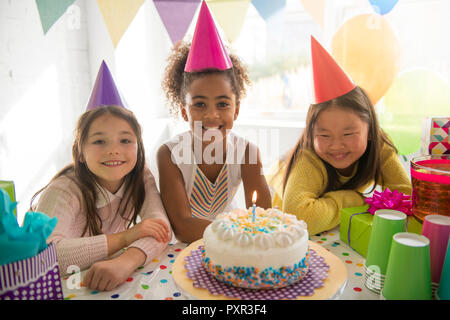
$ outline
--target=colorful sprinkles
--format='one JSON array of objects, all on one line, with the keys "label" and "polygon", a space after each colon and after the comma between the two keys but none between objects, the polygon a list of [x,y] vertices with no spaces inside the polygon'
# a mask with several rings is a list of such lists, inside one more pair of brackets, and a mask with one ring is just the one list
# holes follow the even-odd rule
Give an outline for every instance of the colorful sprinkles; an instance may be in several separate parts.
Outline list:
[{"label": "colorful sprinkles", "polygon": [[257,218],[254,223],[250,209],[248,210],[237,209],[227,216],[231,224],[230,227],[238,232],[245,232],[253,236],[257,234],[264,233],[269,234],[282,229],[286,229],[287,227],[295,222],[295,217],[283,214],[274,210],[267,211],[257,207],[256,212]]},{"label": "colorful sprinkles", "polygon": [[278,269],[268,268],[261,271],[252,267],[236,266],[223,268],[222,266],[212,264],[209,258],[205,256],[205,250],[202,248],[202,265],[218,280],[227,284],[239,287],[255,289],[270,288],[281,288],[292,284],[302,279],[307,273],[309,265],[309,253],[299,262],[291,266],[284,266]]}]

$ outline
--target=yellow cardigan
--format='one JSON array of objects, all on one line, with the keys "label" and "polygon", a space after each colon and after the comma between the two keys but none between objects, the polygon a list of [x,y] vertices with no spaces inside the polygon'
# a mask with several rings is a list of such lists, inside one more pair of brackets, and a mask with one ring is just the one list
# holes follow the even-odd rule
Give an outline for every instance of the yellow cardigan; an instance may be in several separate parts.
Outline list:
[{"label": "yellow cardigan", "polygon": [[[287,182],[284,194],[282,186],[285,168],[280,169],[275,175],[268,177],[269,184],[275,192],[273,196],[272,205],[277,206],[284,212],[296,215],[300,219],[307,223],[309,235],[313,235],[333,228],[340,223],[340,209],[348,207],[361,206],[365,204],[364,198],[359,192],[364,192],[373,184],[373,180],[357,190],[341,190],[329,192],[320,196],[327,186],[327,174],[325,166],[317,155],[313,151],[304,150],[293,167]],[[391,190],[397,190],[406,194],[411,194],[411,182],[395,152],[391,147],[385,145],[382,150],[382,189],[387,187]],[[351,177],[345,177],[338,174],[341,183],[348,181],[356,172],[356,167]]]}]

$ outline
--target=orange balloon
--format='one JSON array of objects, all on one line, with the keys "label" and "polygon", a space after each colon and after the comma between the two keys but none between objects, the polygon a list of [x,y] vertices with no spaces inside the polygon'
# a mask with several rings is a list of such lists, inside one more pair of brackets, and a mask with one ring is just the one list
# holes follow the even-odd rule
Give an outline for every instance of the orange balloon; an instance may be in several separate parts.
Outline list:
[{"label": "orange balloon", "polygon": [[362,14],[354,17],[346,21],[335,34],[332,39],[332,54],[334,58],[348,74],[356,84],[363,88],[368,94],[373,104],[377,103],[389,89],[399,70],[400,58],[400,45],[389,23],[383,16],[375,14]]}]

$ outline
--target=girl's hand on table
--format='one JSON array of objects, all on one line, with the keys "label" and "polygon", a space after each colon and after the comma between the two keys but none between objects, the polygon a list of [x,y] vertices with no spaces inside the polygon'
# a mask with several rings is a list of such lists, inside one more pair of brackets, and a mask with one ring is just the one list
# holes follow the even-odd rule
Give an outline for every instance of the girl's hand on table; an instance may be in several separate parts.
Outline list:
[{"label": "girl's hand on table", "polygon": [[146,256],[140,249],[132,247],[127,249],[123,254],[116,258],[110,260],[100,261],[93,264],[87,272],[83,280],[84,285],[92,290],[107,291],[113,290],[118,286],[125,282],[128,277],[140,266],[145,262]]}]

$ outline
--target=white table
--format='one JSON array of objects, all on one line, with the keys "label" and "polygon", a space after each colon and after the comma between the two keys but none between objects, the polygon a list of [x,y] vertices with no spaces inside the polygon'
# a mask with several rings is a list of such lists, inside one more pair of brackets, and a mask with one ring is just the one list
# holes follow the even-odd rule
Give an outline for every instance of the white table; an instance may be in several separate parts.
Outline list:
[{"label": "white table", "polygon": [[[74,287],[78,279],[82,279],[86,271],[64,278],[62,283],[63,287],[64,299],[69,300],[76,299],[91,300],[185,300],[189,298],[178,288],[173,279],[171,273],[172,266],[177,256],[188,244],[178,242],[171,245],[161,254],[159,258],[154,260],[146,266],[140,268],[123,284],[112,291],[106,292],[102,292],[94,291],[82,286],[79,288]],[[380,296],[367,289],[364,285],[364,268],[363,266],[365,259],[339,239],[339,226],[331,230],[323,233],[319,235],[311,236],[310,240],[324,247],[344,262],[347,268],[347,282],[342,294],[337,298],[347,300],[378,300]]]}]

